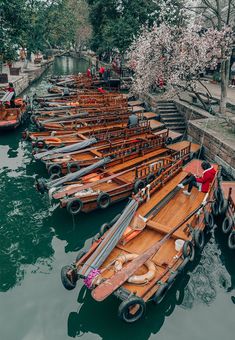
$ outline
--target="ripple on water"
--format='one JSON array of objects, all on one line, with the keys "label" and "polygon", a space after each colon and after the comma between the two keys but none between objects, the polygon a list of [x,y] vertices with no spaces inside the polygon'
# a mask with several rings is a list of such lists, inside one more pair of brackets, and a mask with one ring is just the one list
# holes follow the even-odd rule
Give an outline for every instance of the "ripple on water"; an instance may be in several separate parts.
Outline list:
[{"label": "ripple on water", "polygon": [[184,300],[181,306],[184,308],[192,308],[194,303],[203,303],[209,305],[215,300],[217,293],[219,288],[228,288],[231,284],[231,279],[226,269],[221,262],[220,257],[220,253],[217,248],[214,238],[212,238],[210,242],[208,242],[202,252],[200,262],[190,274],[190,280],[188,285],[185,290],[185,295]]}]

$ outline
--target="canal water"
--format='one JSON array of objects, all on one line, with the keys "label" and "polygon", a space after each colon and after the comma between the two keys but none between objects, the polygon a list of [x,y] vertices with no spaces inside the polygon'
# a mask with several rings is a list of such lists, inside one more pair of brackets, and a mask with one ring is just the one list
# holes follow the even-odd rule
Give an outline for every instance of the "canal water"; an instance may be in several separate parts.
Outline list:
[{"label": "canal water", "polygon": [[[90,214],[72,218],[63,210],[51,205],[47,196],[40,195],[34,188],[35,174],[46,175],[44,169],[33,162],[29,143],[21,140],[21,133],[28,123],[17,131],[0,135],[0,269],[0,340],[63,340],[80,337],[84,340],[97,339],[122,339],[203,340],[207,339],[220,340],[233,340],[235,332],[235,254],[227,250],[226,241],[218,230],[208,241],[201,255],[189,269],[188,273],[181,276],[163,303],[157,307],[152,303],[148,303],[146,316],[136,324],[128,325],[120,321],[117,317],[118,301],[112,297],[103,303],[98,303],[91,299],[89,292],[84,291],[80,282],[74,291],[65,291],[60,280],[60,270],[63,265],[70,264],[76,256],[76,252],[82,247],[89,244],[93,235],[97,233],[101,224],[111,219],[124,208],[125,201],[105,211],[97,211]],[[85,62],[66,57],[57,58],[53,66],[38,82],[33,84],[27,93],[45,93],[48,86],[47,77],[52,74],[68,74],[85,71],[87,66]]]}]

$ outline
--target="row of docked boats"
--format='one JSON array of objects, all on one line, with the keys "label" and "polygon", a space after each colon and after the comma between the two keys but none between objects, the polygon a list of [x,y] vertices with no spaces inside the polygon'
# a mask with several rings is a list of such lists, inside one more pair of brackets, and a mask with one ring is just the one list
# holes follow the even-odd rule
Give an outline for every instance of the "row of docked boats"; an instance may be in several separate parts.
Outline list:
[{"label": "row of docked boats", "polygon": [[[103,224],[95,234],[91,244],[79,251],[75,260],[71,265],[64,266],[61,271],[61,280],[66,289],[71,290],[75,288],[78,280],[83,280],[84,286],[91,290],[93,300],[102,301],[114,294],[121,301],[117,315],[123,320],[129,323],[139,320],[144,314],[147,302],[153,300],[156,304],[160,304],[178,277],[195,258],[195,254],[204,248],[206,234],[210,234],[215,225],[214,216],[223,218],[224,222],[232,236],[228,237],[234,244],[234,216],[235,206],[231,188],[226,195],[225,186],[221,179],[220,169],[216,164],[212,165],[215,174],[208,184],[207,190],[201,191],[194,186],[190,195],[184,193],[183,187],[194,174],[203,182],[206,170],[203,171],[202,161],[194,157],[200,150],[199,146],[184,140],[178,141],[178,135],[164,128],[163,124],[154,119],[155,113],[146,112],[142,103],[116,91],[110,92],[100,92],[93,87],[91,79],[81,75],[54,79],[54,94],[43,97],[34,98],[35,106],[31,120],[35,127],[34,131],[24,131],[23,137],[32,144],[32,158],[44,165],[49,177],[36,179],[36,189],[43,194],[47,193],[51,199],[56,201],[72,215],[91,212],[96,209],[106,210],[112,205],[129,197],[129,201],[123,211],[112,220]],[[137,114],[139,123],[135,126],[130,126],[129,118],[132,113]],[[65,87],[73,90],[68,92],[64,91]]]}]

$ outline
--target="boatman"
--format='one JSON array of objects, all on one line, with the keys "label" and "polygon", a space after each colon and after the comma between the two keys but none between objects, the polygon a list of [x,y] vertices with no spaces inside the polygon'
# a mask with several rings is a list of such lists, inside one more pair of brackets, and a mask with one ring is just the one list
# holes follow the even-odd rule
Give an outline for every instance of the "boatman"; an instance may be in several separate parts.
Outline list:
[{"label": "boatman", "polygon": [[132,112],[128,119],[128,123],[127,126],[128,128],[132,128],[138,126],[139,124],[138,125],[139,121],[138,116],[133,112]]},{"label": "boatman", "polygon": [[183,193],[186,195],[190,196],[191,194],[192,188],[195,187],[200,191],[204,193],[206,193],[209,191],[210,185],[213,181],[216,173],[216,171],[210,163],[206,161],[205,161],[201,163],[201,166],[204,171],[202,176],[201,177],[195,176],[197,175],[192,175],[188,178],[178,185],[178,187],[182,188],[186,185],[188,185],[188,190],[184,190]]}]

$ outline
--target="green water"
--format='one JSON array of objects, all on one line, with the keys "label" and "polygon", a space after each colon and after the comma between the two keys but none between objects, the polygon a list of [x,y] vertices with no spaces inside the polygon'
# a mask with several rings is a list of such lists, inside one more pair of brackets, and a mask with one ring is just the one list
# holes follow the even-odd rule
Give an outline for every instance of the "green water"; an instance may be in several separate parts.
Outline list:
[{"label": "green water", "polygon": [[[69,264],[74,260],[77,250],[89,243],[101,224],[112,219],[124,206],[124,202],[104,212],[99,211],[72,219],[64,210],[51,206],[47,196],[42,196],[34,189],[34,180],[36,173],[45,174],[31,159],[30,144],[21,140],[21,132],[26,126],[15,131],[0,136],[0,200],[1,204],[0,223],[0,340],[63,340],[79,337],[83,339],[117,339],[205,340],[233,340],[235,332],[235,306],[231,299],[235,294],[235,254],[228,251],[224,239],[219,231],[207,243],[201,255],[195,262],[187,274],[180,277],[164,302],[158,307],[151,303],[147,304],[147,313],[143,320],[133,325],[127,325],[117,319],[118,301],[112,297],[103,303],[98,303],[91,299],[89,292],[81,291],[82,283],[74,291],[66,291],[60,281],[60,270],[62,265]],[[47,86],[47,78],[50,73],[63,74],[86,70],[87,64],[64,56],[58,59],[51,69],[36,83],[27,92],[32,94],[36,91],[43,94]]]}]

